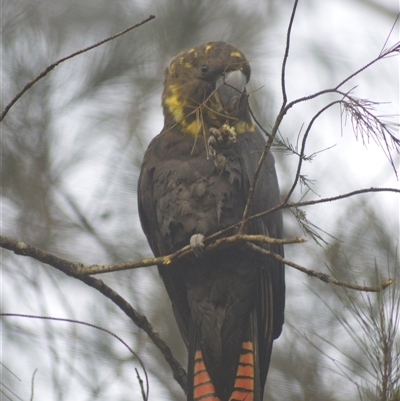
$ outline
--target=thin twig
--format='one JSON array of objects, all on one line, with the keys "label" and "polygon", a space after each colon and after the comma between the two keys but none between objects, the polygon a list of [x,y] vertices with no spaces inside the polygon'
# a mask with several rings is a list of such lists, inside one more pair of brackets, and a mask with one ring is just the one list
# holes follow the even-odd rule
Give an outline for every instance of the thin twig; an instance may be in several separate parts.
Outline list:
[{"label": "thin twig", "polygon": [[281,75],[281,82],[283,99],[280,112],[279,112],[270,135],[268,135],[268,139],[257,165],[249,190],[246,203],[241,221],[239,232],[240,234],[244,234],[250,213],[256,185],[263,163],[271,147],[281,122],[285,114],[287,99],[285,77],[286,65],[290,47],[290,39],[292,27],[298,2],[298,0],[295,0],[286,36],[286,44],[284,56],[282,64]]},{"label": "thin twig", "polygon": [[[391,154],[391,145],[392,145],[395,150],[400,151],[400,141],[391,130],[393,129],[390,124],[384,122],[370,111],[375,110],[375,106],[380,103],[371,101],[367,99],[358,99],[346,93],[339,91],[336,92],[343,96],[341,103],[344,109],[351,117],[353,125],[353,130],[357,138],[359,133],[364,143],[364,135],[369,139],[371,137],[383,150],[392,166],[397,178],[397,170]],[[399,127],[399,124],[393,124],[393,126]],[[391,144],[388,143],[388,139],[390,139]],[[381,143],[382,140],[384,144]]]},{"label": "thin twig", "polygon": [[378,61],[389,55],[391,53],[398,51],[398,48],[400,44],[400,42],[396,44],[391,48],[385,51],[380,53],[377,57],[359,69],[354,72],[354,73],[347,77],[342,81],[335,87],[335,90],[337,90],[347,82],[360,73],[367,69]]},{"label": "thin twig", "polygon": [[2,121],[9,111],[17,101],[21,98],[24,93],[28,90],[36,83],[45,76],[58,65],[67,60],[93,49],[126,33],[146,23],[155,18],[154,14],[149,16],[149,17],[139,23],[128,28],[107,38],[100,41],[95,44],[64,57],[51,64],[37,76],[26,84],[21,91],[17,93],[10,103],[6,106],[1,116],[0,121]]},{"label": "thin twig", "polygon": [[385,281],[379,286],[374,287],[370,286],[361,286],[354,284],[342,281],[332,277],[327,274],[313,271],[295,263],[288,260],[284,258],[280,255],[250,243],[247,243],[246,246],[251,250],[273,258],[306,274],[310,276],[315,277],[326,283],[329,283],[359,291],[368,292],[377,292],[382,290],[388,287],[395,281],[391,278]]},{"label": "thin twig", "polygon": [[[367,188],[353,191],[342,195],[314,200],[299,202],[295,203],[289,202],[283,202],[269,209],[259,213],[253,215],[248,217],[248,221],[260,218],[270,214],[278,210],[291,208],[294,207],[310,206],[315,204],[331,202],[362,194],[379,192],[383,192],[400,193],[400,189],[390,188],[378,188],[370,187],[372,188]],[[238,223],[223,229],[211,235],[204,240],[205,242],[210,241],[223,235],[239,226],[242,222],[238,222]]]},{"label": "thin twig", "polygon": [[143,380],[142,380],[140,375],[137,369],[138,368],[135,368],[137,380],[138,380],[140,388],[141,388],[142,399],[145,401],[148,399],[148,395],[147,397],[146,395],[143,384]]},{"label": "thin twig", "polygon": [[285,80],[286,74],[286,67],[288,56],[289,56],[290,44],[291,33],[295,15],[298,3],[298,0],[295,0],[292,10],[292,12],[287,32],[286,39],[286,44],[285,51],[282,63],[281,72],[281,87],[283,99],[282,106],[283,107],[286,105],[287,101],[286,84]]},{"label": "thin twig", "polygon": [[311,120],[308,125],[302,141],[302,145],[301,150],[299,156],[299,160],[297,169],[294,181],[284,201],[285,204],[289,199],[297,185],[300,175],[306,143],[311,129],[316,119],[328,109],[336,104],[340,104],[341,102],[339,99],[338,101],[334,101],[330,103],[321,109],[315,114]]},{"label": "thin twig", "polygon": [[392,53],[400,53],[400,41],[393,46],[382,53],[377,57],[364,66],[359,69],[338,83],[335,87],[322,90],[309,95],[298,98],[292,101],[287,103],[280,111],[277,116],[273,127],[270,136],[274,136],[273,133],[276,133],[278,129],[283,118],[292,107],[300,103],[311,100],[326,94],[333,93],[344,94],[338,89],[342,86],[357,75],[378,61],[391,54]]},{"label": "thin twig", "polygon": [[394,22],[386,39],[383,46],[382,47],[380,54],[382,54],[386,51],[385,48],[389,40],[390,36],[391,36],[398,21],[399,21],[400,13],[398,13]]},{"label": "thin twig", "polygon": [[[143,387],[143,381],[141,384],[141,391],[144,396],[144,401],[148,400],[149,390],[149,380],[147,371],[143,362],[136,352],[126,343],[123,339],[113,332],[100,326],[83,321],[77,320],[75,319],[63,318],[48,316],[31,315],[15,313],[0,313],[0,316],[9,317],[18,317],[34,319],[48,320],[60,322],[65,322],[77,324],[82,325],[96,329],[106,333],[112,336],[124,345],[129,351],[139,362],[144,373],[146,381],[146,391]],[[35,371],[32,380],[32,395],[31,400],[33,400],[33,381],[36,370]]]},{"label": "thin twig", "polygon": [[35,369],[35,371],[33,373],[31,381],[31,394],[30,401],[34,401],[34,399],[35,391],[34,393],[35,387],[35,377],[38,370],[39,369]]},{"label": "thin twig", "polygon": [[145,331],[153,342],[162,353],[165,359],[169,365],[173,373],[174,378],[180,385],[184,391],[186,391],[187,385],[187,379],[186,372],[175,358],[167,345],[150,323],[145,315],[139,313],[123,298],[116,292],[105,284],[103,281],[91,276],[81,276],[76,278],[99,291],[108,298],[115,304],[140,328]]}]

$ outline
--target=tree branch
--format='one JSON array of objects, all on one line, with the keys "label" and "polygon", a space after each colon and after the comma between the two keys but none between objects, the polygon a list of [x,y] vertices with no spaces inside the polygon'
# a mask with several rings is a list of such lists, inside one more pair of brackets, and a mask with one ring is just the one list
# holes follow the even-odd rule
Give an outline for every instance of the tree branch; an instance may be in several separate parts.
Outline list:
[{"label": "tree branch", "polygon": [[390,278],[382,283],[379,287],[365,286],[361,286],[354,284],[342,281],[332,277],[327,274],[313,271],[295,263],[288,260],[284,258],[280,255],[267,250],[250,243],[246,243],[247,247],[251,250],[273,258],[306,274],[310,276],[315,277],[326,283],[329,283],[359,291],[368,292],[378,292],[386,288],[391,285],[395,281],[391,278]]},{"label": "tree branch", "polygon": [[287,101],[286,86],[285,77],[286,79],[286,67],[288,56],[289,56],[290,44],[291,33],[293,24],[298,3],[298,0],[295,0],[292,10],[292,14],[291,15],[286,37],[286,44],[285,51],[282,63],[281,72],[281,88],[283,100],[282,103],[282,108],[286,105]]},{"label": "tree branch", "polygon": [[[173,357],[169,348],[160,338],[146,318],[133,309],[131,305],[102,281],[88,275],[148,266],[156,264],[168,265],[174,260],[186,256],[193,251],[189,245],[171,255],[160,258],[150,258],[139,261],[102,266],[94,265],[87,267],[81,264],[76,264],[57,257],[47,252],[19,241],[0,236],[0,246],[10,250],[17,254],[31,257],[42,262],[50,265],[70,276],[82,281],[88,285],[96,289],[115,303],[122,310],[141,328],[145,331],[161,351],[174,372],[174,376],[181,385],[186,384],[186,375],[180,365]],[[273,258],[306,274],[317,278],[322,281],[361,291],[378,291],[385,288],[394,281],[389,279],[383,283],[381,288],[360,286],[335,279],[324,273],[316,272],[308,269],[286,259],[281,256],[249,242],[250,241],[266,243],[292,244],[305,242],[303,238],[281,239],[270,238],[262,235],[244,235],[239,234],[219,239],[205,247],[205,251],[209,252],[224,246],[243,243],[251,250]]]},{"label": "tree branch", "polygon": [[[392,188],[380,188],[373,187],[357,190],[341,195],[314,200],[299,202],[295,203],[291,202],[283,202],[267,210],[253,215],[248,217],[248,221],[260,218],[272,213],[278,210],[289,209],[295,207],[300,207],[313,205],[315,204],[331,202],[348,198],[354,196],[367,193],[384,192],[400,193],[400,189]],[[205,239],[205,242],[210,241],[223,235],[239,226],[241,222],[235,224],[217,232],[211,235]]]},{"label": "tree branch", "polygon": [[[50,265],[70,276],[79,279],[84,276],[88,276],[94,274],[106,273],[157,265],[168,265],[177,260],[193,253],[192,247],[189,245],[184,247],[172,254],[161,257],[147,258],[138,261],[128,262],[106,265],[92,265],[87,267],[80,263],[74,263],[58,257],[48,252],[35,247],[24,242],[9,238],[4,236],[0,236],[0,247],[10,250],[19,255],[31,257],[46,264]],[[204,250],[209,251],[214,250],[224,245],[228,245],[250,241],[265,243],[284,244],[293,244],[306,242],[304,238],[277,239],[262,235],[234,235],[229,237],[219,239],[212,243],[206,238],[205,241],[209,243]]]},{"label": "tree branch", "polygon": [[298,2],[298,0],[295,0],[292,10],[292,12],[286,36],[286,44],[285,51],[282,63],[281,74],[281,89],[283,98],[281,107],[270,135],[268,135],[268,139],[257,165],[252,182],[251,183],[247,199],[240,226],[239,233],[244,235],[246,225],[249,217],[257,180],[265,159],[271,147],[281,122],[286,112],[287,97],[286,90],[285,76],[287,59],[289,54],[290,44],[290,37]]},{"label": "tree branch", "polygon": [[80,263],[73,263],[35,247],[19,241],[2,236],[0,236],[0,247],[10,250],[19,255],[27,256],[50,265],[60,271],[85,283],[100,292],[120,308],[136,325],[147,333],[153,342],[162,353],[173,372],[174,377],[184,390],[186,389],[186,373],[179,363],[174,357],[170,349],[155,330],[145,316],[139,313],[123,298],[116,292],[105,284],[103,281],[83,273],[85,269],[84,265]]},{"label": "tree branch", "polygon": [[169,365],[173,373],[174,378],[180,385],[184,391],[186,391],[187,385],[187,376],[185,371],[173,355],[170,349],[150,323],[145,316],[139,313],[123,298],[116,292],[105,284],[103,281],[91,276],[80,276],[76,278],[99,291],[108,298],[115,304],[140,328],[145,331],[153,342],[162,353],[165,359]]},{"label": "tree branch", "polygon": [[107,38],[100,41],[95,44],[64,57],[51,64],[37,76],[26,84],[21,91],[17,93],[11,101],[5,108],[0,117],[0,122],[2,121],[9,111],[18,100],[22,97],[24,93],[28,90],[36,83],[45,76],[57,66],[63,62],[68,60],[76,56],[86,52],[93,49],[126,33],[145,24],[156,17],[154,15],[150,15],[149,17],[139,23],[127,28],[126,29]]},{"label": "tree branch", "polygon": [[[145,376],[146,384],[146,390],[143,386],[143,383],[141,383],[141,390],[144,400],[147,401],[149,393],[149,380],[147,371],[143,361],[139,356],[123,339],[113,332],[97,325],[74,319],[45,316],[30,315],[15,313],[0,313],[0,316],[7,317],[17,317],[33,319],[47,320],[60,322],[64,322],[82,325],[93,328],[106,333],[110,335],[119,341],[138,361],[142,369]],[[30,400],[33,400],[32,396]]]},{"label": "tree branch", "polygon": [[299,161],[294,181],[285,199],[284,203],[288,202],[289,199],[297,185],[300,175],[305,149],[306,144],[308,137],[309,134],[314,123],[321,114],[322,114],[331,107],[342,102],[338,101],[333,101],[324,107],[315,114],[308,125],[302,141],[302,145],[301,150],[299,156]]}]

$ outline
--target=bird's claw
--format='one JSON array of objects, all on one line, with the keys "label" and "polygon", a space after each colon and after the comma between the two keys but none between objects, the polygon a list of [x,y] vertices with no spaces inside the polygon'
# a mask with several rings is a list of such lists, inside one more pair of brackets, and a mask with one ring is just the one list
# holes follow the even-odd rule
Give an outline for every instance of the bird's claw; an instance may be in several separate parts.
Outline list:
[{"label": "bird's claw", "polygon": [[208,140],[209,152],[213,159],[218,171],[222,171],[224,168],[226,163],[226,159],[222,152],[222,150],[231,148],[235,142],[236,144],[236,134],[233,128],[227,124],[223,124],[220,129],[214,128],[216,127],[211,127],[209,131],[210,135]]},{"label": "bird's claw", "polygon": [[236,141],[236,133],[233,127],[229,126],[228,124],[224,124],[218,129],[212,126],[209,130],[210,135],[208,141],[210,148],[211,152],[218,153],[224,149],[229,149]]},{"label": "bird's claw", "polygon": [[204,241],[204,235],[202,234],[195,234],[191,236],[190,241],[190,245],[194,253],[197,258],[203,258],[204,254],[204,244],[203,239]]}]

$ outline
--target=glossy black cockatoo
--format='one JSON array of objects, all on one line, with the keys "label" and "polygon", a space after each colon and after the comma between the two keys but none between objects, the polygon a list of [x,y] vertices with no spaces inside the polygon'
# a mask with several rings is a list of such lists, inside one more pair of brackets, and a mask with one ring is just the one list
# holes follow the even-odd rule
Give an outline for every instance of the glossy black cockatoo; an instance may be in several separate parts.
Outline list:
[{"label": "glossy black cockatoo", "polygon": [[[203,251],[203,238],[232,226],[224,235],[237,233],[255,171],[267,140],[252,120],[247,101],[246,86],[250,77],[250,65],[244,54],[231,44],[218,41],[192,48],[175,56],[166,69],[162,102],[165,122],[161,133],[152,140],[144,156],[138,187],[139,210],[142,227],[155,256],[168,255],[190,244],[194,252],[189,256],[158,267],[172,304],[174,315],[189,354],[187,399],[191,401],[231,401],[235,400],[262,401],[273,342],[280,334],[284,320],[285,288],[283,265],[277,260],[253,251],[244,245],[220,248],[210,252]],[[269,152],[263,164],[256,185],[251,211],[251,215],[267,210],[281,202],[273,155]],[[246,233],[282,238],[282,218],[280,210],[249,222],[246,226]],[[258,245],[283,256],[283,246],[279,244]]]}]

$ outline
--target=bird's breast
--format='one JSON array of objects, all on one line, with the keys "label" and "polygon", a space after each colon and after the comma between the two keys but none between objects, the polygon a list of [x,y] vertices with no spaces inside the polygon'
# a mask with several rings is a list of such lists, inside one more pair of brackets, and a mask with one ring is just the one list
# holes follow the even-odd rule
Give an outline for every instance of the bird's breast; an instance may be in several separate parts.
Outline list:
[{"label": "bird's breast", "polygon": [[234,224],[240,220],[244,207],[245,198],[243,191],[240,154],[234,146],[223,153],[226,160],[223,170],[218,169],[214,161],[207,152],[203,138],[194,138],[188,135],[179,135],[168,132],[160,135],[153,142],[152,159],[148,168],[152,173],[152,177],[156,215],[164,242],[170,253],[188,244],[191,236],[200,233],[206,236]]}]

